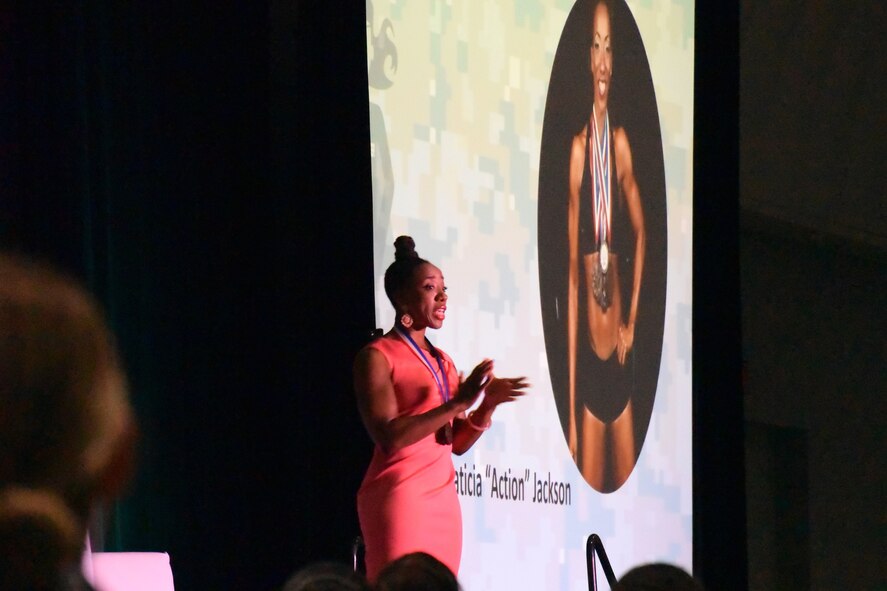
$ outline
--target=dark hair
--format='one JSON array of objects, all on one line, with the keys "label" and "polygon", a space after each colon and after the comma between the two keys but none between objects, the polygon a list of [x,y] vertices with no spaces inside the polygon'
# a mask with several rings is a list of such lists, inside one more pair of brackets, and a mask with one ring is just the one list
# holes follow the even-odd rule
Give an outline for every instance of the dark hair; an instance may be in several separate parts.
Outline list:
[{"label": "dark hair", "polygon": [[409,236],[400,236],[394,241],[395,253],[395,260],[387,269],[384,276],[384,286],[386,294],[391,302],[393,307],[397,310],[396,298],[404,288],[408,287],[413,278],[414,271],[419,266],[429,262],[419,257],[415,249],[415,241]]},{"label": "dark hair", "polygon": [[702,584],[681,568],[667,563],[652,563],[639,566],[630,570],[621,577],[614,591],[703,591]]},{"label": "dark hair", "polygon": [[342,563],[324,562],[306,566],[300,570],[288,580],[282,591],[371,591],[366,580]]},{"label": "dark hair", "polygon": [[383,568],[376,581],[376,591],[460,591],[460,587],[456,578],[452,571],[438,559],[424,552],[414,552],[401,557],[393,561]]},{"label": "dark hair", "polygon": [[89,482],[113,453],[117,439],[129,424],[130,414],[125,383],[112,337],[97,303],[77,283],[42,265],[0,254],[0,395],[4,408],[0,416],[0,489],[12,486],[52,489],[68,499],[89,487]]}]

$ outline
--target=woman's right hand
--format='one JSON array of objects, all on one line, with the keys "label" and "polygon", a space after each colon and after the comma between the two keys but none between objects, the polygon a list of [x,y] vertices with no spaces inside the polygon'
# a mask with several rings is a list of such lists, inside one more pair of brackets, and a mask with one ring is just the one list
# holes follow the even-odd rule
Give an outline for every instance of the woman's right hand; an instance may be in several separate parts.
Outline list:
[{"label": "woman's right hand", "polygon": [[460,375],[460,384],[456,394],[453,400],[465,409],[469,408],[475,401],[492,376],[493,370],[493,361],[490,359],[483,359],[472,371],[467,378],[463,380]]}]

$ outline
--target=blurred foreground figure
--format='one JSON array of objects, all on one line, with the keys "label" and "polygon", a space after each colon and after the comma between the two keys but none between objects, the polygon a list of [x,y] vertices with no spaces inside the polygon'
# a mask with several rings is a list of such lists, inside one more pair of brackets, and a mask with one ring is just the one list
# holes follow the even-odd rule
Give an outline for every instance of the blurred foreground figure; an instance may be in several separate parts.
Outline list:
[{"label": "blurred foreground figure", "polygon": [[89,517],[96,505],[116,497],[130,476],[136,428],[128,401],[126,383],[112,338],[96,302],[78,285],[48,268],[0,253],[0,589],[57,590],[90,589],[79,569]]},{"label": "blurred foreground figure", "polygon": [[282,591],[370,591],[370,587],[363,577],[344,564],[329,562],[323,562],[306,566],[300,570],[288,580]]}]

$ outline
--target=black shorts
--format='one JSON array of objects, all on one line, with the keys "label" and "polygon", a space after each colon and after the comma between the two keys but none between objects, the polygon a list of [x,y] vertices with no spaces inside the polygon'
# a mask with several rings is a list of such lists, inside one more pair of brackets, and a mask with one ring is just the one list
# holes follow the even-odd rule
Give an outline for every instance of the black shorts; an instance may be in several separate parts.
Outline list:
[{"label": "black shorts", "polygon": [[607,360],[601,360],[593,350],[587,327],[587,301],[584,289],[580,289],[579,300],[579,333],[577,341],[576,392],[577,403],[583,404],[596,418],[605,423],[611,422],[617,418],[625,408],[634,390],[635,378],[635,357],[630,351],[624,366],[619,364],[616,349]]}]

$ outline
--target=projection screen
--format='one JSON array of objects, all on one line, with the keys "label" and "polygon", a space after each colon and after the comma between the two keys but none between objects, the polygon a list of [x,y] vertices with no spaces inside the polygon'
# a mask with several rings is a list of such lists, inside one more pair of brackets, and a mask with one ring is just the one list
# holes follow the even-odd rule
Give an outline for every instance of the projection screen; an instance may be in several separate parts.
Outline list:
[{"label": "projection screen", "polygon": [[[596,2],[552,0],[515,2],[366,0],[377,327],[390,329],[395,317],[382,286],[383,271],[393,260],[393,240],[402,233],[414,237],[419,254],[442,269],[449,291],[447,321],[427,336],[467,372],[484,357],[494,358],[500,376],[526,375],[534,386],[524,400],[498,408],[492,427],[466,455],[453,457],[465,528],[460,579],[466,589],[585,589],[585,540],[591,532],[601,536],[617,575],[640,563],[661,560],[692,568],[691,354],[694,2],[677,0],[656,2],[614,0],[607,3],[607,27]],[[606,118],[595,116],[606,93]]]}]

